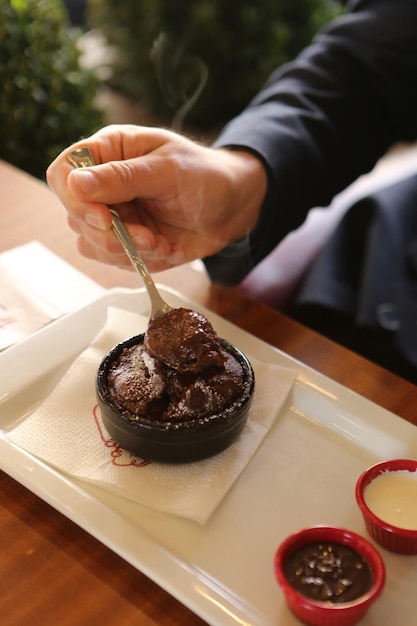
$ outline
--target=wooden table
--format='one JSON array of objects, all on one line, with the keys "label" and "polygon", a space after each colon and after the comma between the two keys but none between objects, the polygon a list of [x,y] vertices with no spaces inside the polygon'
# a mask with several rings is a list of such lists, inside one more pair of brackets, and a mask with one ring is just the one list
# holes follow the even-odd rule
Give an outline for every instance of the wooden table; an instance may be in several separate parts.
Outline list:
[{"label": "wooden table", "polygon": [[[33,623],[48,626],[88,626],[92,624],[130,626],[196,626],[205,623],[167,593],[100,543],[4,473],[0,473],[0,619],[2,626],[26,626]],[[205,275],[187,266],[156,275],[156,280],[174,288],[230,321],[414,424],[417,424],[416,387],[302,326],[283,315],[243,296],[238,291],[211,285]],[[89,261],[81,257],[76,250],[75,237],[66,225],[66,214],[59,202],[45,184],[0,161],[0,186],[2,197],[0,216],[0,252],[36,239],[105,287],[138,287],[138,279],[135,274]]]}]

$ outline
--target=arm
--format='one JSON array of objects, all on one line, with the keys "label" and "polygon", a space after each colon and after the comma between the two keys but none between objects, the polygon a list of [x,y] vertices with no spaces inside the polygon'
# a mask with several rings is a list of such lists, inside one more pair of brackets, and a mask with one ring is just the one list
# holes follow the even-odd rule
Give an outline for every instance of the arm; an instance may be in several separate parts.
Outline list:
[{"label": "arm", "polygon": [[207,267],[213,279],[231,284],[240,281],[250,269],[266,256],[286,234],[301,224],[310,208],[327,205],[334,195],[363,173],[369,170],[394,142],[414,140],[417,134],[417,2],[413,0],[360,0],[349,3],[352,13],[330,24],[297,59],[277,70],[264,88],[244,112],[227,126],[215,145],[252,150],[265,164],[269,178],[268,198],[262,209],[257,225],[245,242],[237,248],[229,246],[220,254],[206,260]]},{"label": "arm", "polygon": [[239,282],[290,231],[298,226],[311,207],[327,204],[335,194],[360,174],[368,170],[394,141],[413,139],[417,136],[417,0],[352,0],[352,14],[334,22],[293,62],[277,70],[265,87],[245,111],[228,125],[212,149],[165,130],[127,126],[108,127],[81,143],[90,145],[98,167],[73,171],[67,160],[67,148],[48,169],[48,181],[66,207],[70,226],[79,234],[79,248],[84,255],[102,261],[130,267],[118,241],[111,230],[111,220],[106,205],[114,203],[152,271],[159,271],[188,260],[204,257],[212,279],[230,284]]}]

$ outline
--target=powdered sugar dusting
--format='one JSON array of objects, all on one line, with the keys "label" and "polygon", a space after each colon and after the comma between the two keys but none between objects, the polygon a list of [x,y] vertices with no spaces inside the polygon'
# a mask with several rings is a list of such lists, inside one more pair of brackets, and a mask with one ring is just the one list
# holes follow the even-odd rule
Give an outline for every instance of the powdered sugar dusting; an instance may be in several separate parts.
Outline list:
[{"label": "powdered sugar dusting", "polygon": [[108,376],[109,391],[112,399],[119,409],[132,420],[149,421],[173,425],[186,421],[205,421],[214,415],[224,412],[246,390],[242,366],[234,356],[220,347],[221,354],[213,364],[206,365],[202,371],[194,372],[189,370],[181,371],[160,361],[150,354],[140,337],[139,343],[125,347],[109,369]]}]

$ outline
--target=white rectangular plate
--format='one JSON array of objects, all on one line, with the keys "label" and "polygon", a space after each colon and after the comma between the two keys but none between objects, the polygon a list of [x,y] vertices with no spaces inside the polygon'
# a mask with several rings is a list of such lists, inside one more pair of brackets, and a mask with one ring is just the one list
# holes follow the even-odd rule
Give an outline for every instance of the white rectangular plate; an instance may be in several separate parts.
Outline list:
[{"label": "white rectangular plate", "polygon": [[[355,503],[354,490],[356,479],[365,468],[379,460],[397,457],[417,458],[417,430],[414,426],[314,371],[171,290],[161,286],[162,295],[174,306],[184,306],[202,311],[209,317],[219,335],[236,344],[249,356],[296,369],[298,376],[290,396],[271,431],[251,462],[210,520],[204,525],[158,513],[92,486],[66,477],[10,443],[7,434],[45,398],[78,354],[88,346],[106,319],[108,305],[148,315],[148,295],[142,290],[112,289],[90,305],[53,323],[0,354],[0,467],[5,471],[151,578],[210,624],[229,626],[244,625],[257,626],[298,624],[286,607],[273,575],[273,559],[276,548],[287,534],[309,525],[324,524],[343,526],[366,536],[366,531]],[[417,558],[395,555],[380,549],[387,568],[387,584],[382,597],[371,609],[362,623],[370,626],[415,625],[415,590],[417,586]]]}]

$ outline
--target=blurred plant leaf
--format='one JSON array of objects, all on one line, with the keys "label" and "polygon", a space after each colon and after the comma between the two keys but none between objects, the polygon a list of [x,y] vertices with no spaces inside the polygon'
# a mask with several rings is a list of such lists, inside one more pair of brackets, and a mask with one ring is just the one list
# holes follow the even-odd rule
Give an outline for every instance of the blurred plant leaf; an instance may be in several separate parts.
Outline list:
[{"label": "blurred plant leaf", "polygon": [[[171,120],[192,96],[190,89],[193,84],[200,88],[204,72],[208,76],[200,96],[187,113],[191,122],[203,127],[222,124],[243,109],[264,83],[273,69],[292,58],[309,43],[319,26],[344,10],[338,0],[227,0],[90,0],[88,15],[90,25],[100,29],[115,52],[111,85],[138,100],[151,111]],[[200,80],[196,80],[195,71],[201,67]]]},{"label": "blurred plant leaf", "polygon": [[2,87],[0,98],[0,157],[38,177],[44,178],[46,167],[61,150],[75,141],[97,130],[104,122],[103,113],[94,105],[99,82],[94,72],[83,68],[80,63],[80,53],[77,44],[81,31],[70,28],[66,12],[60,0],[0,0],[0,83]]}]

